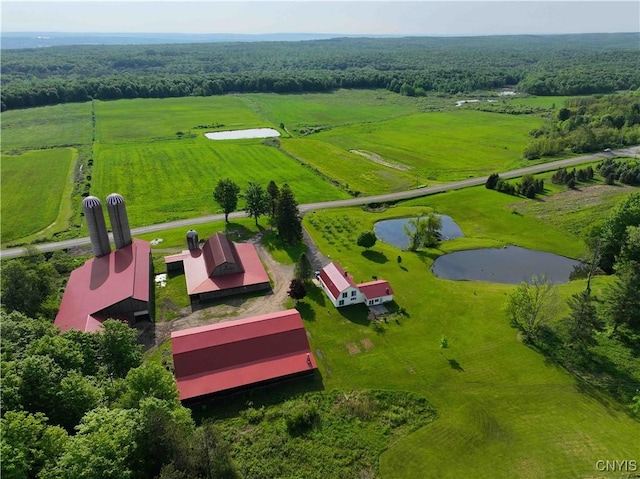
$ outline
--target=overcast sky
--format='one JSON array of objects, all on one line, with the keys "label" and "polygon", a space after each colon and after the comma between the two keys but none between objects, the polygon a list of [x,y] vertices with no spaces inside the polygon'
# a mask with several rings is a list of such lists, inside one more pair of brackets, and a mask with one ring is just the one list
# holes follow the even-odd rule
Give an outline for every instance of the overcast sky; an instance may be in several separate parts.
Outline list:
[{"label": "overcast sky", "polygon": [[29,0],[1,1],[2,31],[7,32],[187,33],[320,33],[345,34],[444,35],[527,34],[612,32],[640,32],[640,1],[517,1],[463,1],[459,0],[403,2],[393,1],[318,1],[300,0],[284,2],[262,1],[161,1],[141,0],[124,2],[112,1],[33,1]]}]

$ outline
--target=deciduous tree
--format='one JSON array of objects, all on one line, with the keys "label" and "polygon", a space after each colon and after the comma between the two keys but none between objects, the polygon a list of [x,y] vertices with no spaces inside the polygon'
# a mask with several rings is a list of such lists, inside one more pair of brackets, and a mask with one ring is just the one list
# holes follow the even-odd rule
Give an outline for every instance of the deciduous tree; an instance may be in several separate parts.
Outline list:
[{"label": "deciduous tree", "polygon": [[296,305],[305,297],[307,293],[305,284],[302,280],[295,278],[291,281],[288,293],[289,296],[296,301]]},{"label": "deciduous tree", "polygon": [[237,208],[238,199],[240,191],[240,187],[230,179],[226,178],[218,181],[214,190],[213,195],[214,199],[220,206],[222,208],[225,215],[225,221],[228,222],[228,215]]},{"label": "deciduous tree", "polygon": [[267,214],[270,210],[270,199],[269,195],[260,184],[254,182],[250,182],[244,194],[246,205],[246,211],[249,216],[255,219],[256,226],[258,224],[258,220],[260,216]]},{"label": "deciduous tree", "polygon": [[534,340],[538,333],[541,325],[553,318],[556,313],[558,306],[558,300],[556,288],[550,280],[543,276],[534,276],[530,283],[522,282],[508,297],[505,308],[511,322],[521,330],[525,335],[525,341]]},{"label": "deciduous tree", "polygon": [[376,244],[377,238],[373,231],[367,231],[359,234],[357,241],[357,245],[366,249],[368,249],[372,247]]}]

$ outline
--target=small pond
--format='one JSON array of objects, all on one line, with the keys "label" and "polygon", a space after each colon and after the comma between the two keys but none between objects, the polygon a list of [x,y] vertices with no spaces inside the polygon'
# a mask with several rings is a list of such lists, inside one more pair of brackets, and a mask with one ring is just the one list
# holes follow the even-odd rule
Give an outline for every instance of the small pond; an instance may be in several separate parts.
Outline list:
[{"label": "small pond", "polygon": [[569,281],[569,277],[575,266],[582,264],[576,260],[546,252],[531,250],[514,246],[510,247],[478,249],[456,252],[444,255],[436,259],[431,269],[436,276],[447,279],[483,281],[508,284],[518,284],[524,281],[530,282],[534,275],[544,275],[555,284],[565,283]]},{"label": "small pond", "polygon": [[212,140],[220,140],[243,139],[262,138],[277,137],[281,135],[277,130],[270,128],[258,128],[254,129],[249,129],[228,131],[212,132],[205,133],[205,137]]},{"label": "small pond", "polygon": [[[376,222],[374,226],[374,231],[377,238],[384,242],[404,250],[408,248],[409,244],[409,240],[404,231],[404,225],[408,223],[411,218],[401,218]],[[446,240],[463,237],[464,235],[459,226],[454,222],[452,218],[446,215],[440,215],[442,224],[440,232],[441,236],[441,240]]]}]

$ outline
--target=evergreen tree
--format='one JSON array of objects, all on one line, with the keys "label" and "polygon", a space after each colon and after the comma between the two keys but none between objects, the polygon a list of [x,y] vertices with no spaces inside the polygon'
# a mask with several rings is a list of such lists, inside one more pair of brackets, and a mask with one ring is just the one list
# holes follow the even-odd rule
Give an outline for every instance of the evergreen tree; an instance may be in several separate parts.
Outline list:
[{"label": "evergreen tree", "polygon": [[567,301],[570,311],[569,315],[566,319],[569,336],[568,342],[580,352],[585,353],[588,348],[596,344],[594,333],[602,328],[602,324],[597,314],[593,299],[587,290],[575,294]]},{"label": "evergreen tree", "polygon": [[279,194],[279,189],[275,182],[272,179],[267,186],[267,192],[270,198],[271,214],[272,218],[275,218],[277,202]]},{"label": "evergreen tree", "polygon": [[498,173],[493,173],[488,177],[486,182],[485,185],[487,189],[495,189],[499,179],[500,179]]},{"label": "evergreen tree", "polygon": [[313,274],[313,269],[305,251],[300,256],[296,264],[294,273],[294,277],[303,281],[305,281],[311,278]]},{"label": "evergreen tree", "polygon": [[292,192],[288,184],[284,184],[280,190],[276,213],[276,221],[278,230],[278,234],[283,243],[291,245],[299,242],[303,239],[301,218],[298,209],[298,205]]}]

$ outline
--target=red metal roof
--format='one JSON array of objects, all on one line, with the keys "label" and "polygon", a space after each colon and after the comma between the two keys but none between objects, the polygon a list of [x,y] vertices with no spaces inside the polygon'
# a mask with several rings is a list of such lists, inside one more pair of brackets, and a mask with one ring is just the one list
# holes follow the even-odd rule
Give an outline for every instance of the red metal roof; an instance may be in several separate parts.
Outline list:
[{"label": "red metal roof", "polygon": [[175,374],[181,400],[188,399],[284,376],[299,373],[317,368],[316,360],[311,353],[302,320],[297,310],[285,311],[173,332],[171,337],[174,361]]},{"label": "red metal roof", "polygon": [[379,280],[375,281],[357,284],[357,287],[360,291],[368,300],[390,295],[394,294],[393,290],[390,285],[386,280]]},{"label": "red metal roof", "polygon": [[320,277],[325,284],[329,289],[334,299],[337,299],[343,291],[350,287],[356,288],[356,286],[351,275],[347,273],[338,265],[334,263],[330,263],[321,270]]},{"label": "red metal roof", "polygon": [[165,256],[165,264],[179,261],[183,262],[188,295],[192,295],[269,282],[269,278],[260,260],[254,245],[249,243],[234,243],[236,253],[244,271],[237,273],[226,274],[221,276],[211,276],[202,250],[194,250],[186,251],[178,255]]},{"label": "red metal roof", "polygon": [[103,256],[91,259],[71,273],[54,325],[62,330],[77,329],[83,331],[96,331],[102,327],[102,321],[108,319],[100,314],[102,310],[129,298],[148,302],[150,297],[150,242],[134,239],[132,244]]},{"label": "red metal roof", "polygon": [[237,264],[239,261],[234,254],[234,245],[230,242],[226,236],[220,233],[215,233],[205,241],[202,249],[205,262],[209,277],[213,273],[215,268],[220,265],[226,263]]}]

